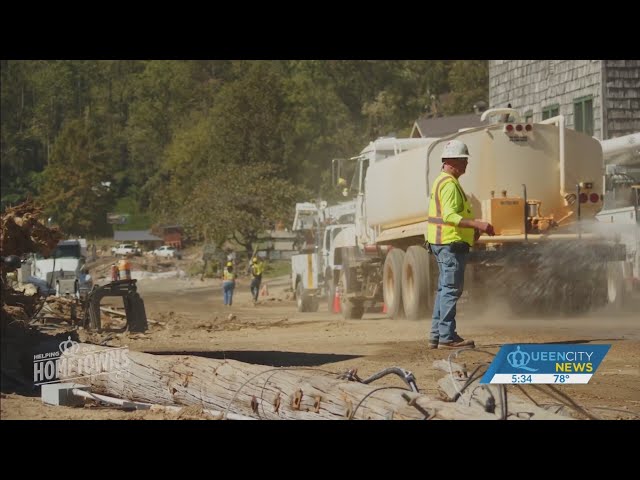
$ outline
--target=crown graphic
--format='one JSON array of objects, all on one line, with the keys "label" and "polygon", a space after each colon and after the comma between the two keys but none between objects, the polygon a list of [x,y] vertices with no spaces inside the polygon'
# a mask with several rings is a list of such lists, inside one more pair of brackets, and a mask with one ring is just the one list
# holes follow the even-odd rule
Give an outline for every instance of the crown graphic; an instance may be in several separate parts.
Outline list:
[{"label": "crown graphic", "polygon": [[75,354],[79,352],[80,346],[78,342],[71,340],[70,336],[68,336],[68,340],[64,341],[59,344],[59,349],[63,355],[66,351],[70,354]]},{"label": "crown graphic", "polygon": [[507,359],[509,363],[512,367],[528,371],[537,371],[537,369],[530,368],[526,366],[531,360],[531,356],[529,353],[522,351],[518,344],[516,351],[512,352],[507,355]]}]

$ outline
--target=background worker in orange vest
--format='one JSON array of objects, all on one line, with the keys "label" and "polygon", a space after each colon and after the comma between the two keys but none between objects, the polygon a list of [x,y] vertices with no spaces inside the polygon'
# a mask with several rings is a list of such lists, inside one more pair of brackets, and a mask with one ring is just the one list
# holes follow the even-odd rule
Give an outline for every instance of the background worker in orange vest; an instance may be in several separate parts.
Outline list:
[{"label": "background worker in orange vest", "polygon": [[232,306],[233,295],[235,286],[235,275],[233,271],[233,262],[228,261],[225,268],[223,272],[223,297],[225,306]]},{"label": "background worker in orange vest", "polygon": [[458,140],[451,140],[444,147],[442,157],[442,171],[433,184],[431,191],[427,232],[427,242],[438,263],[439,277],[433,312],[429,344],[429,348],[472,348],[476,346],[473,340],[465,340],[456,333],[456,304],[462,293],[467,254],[474,243],[479,237],[481,232],[493,236],[494,232],[493,226],[486,221],[474,219],[471,204],[458,181],[459,177],[465,173],[469,156],[467,145]]},{"label": "background worker in orange vest", "polygon": [[119,279],[124,280],[131,280],[131,266],[129,262],[126,258],[124,258],[119,261],[118,267],[119,271]]}]

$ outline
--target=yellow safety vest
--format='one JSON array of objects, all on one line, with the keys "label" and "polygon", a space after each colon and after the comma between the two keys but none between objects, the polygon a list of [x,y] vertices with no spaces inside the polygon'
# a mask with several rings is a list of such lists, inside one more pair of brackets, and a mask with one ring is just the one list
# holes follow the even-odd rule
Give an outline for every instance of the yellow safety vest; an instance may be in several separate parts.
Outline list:
[{"label": "yellow safety vest", "polygon": [[233,281],[234,279],[234,274],[233,272],[229,272],[225,267],[225,269],[223,273],[223,280],[226,281]]},{"label": "yellow safety vest", "polygon": [[[471,247],[474,243],[474,228],[460,227],[449,223],[445,223],[443,219],[443,214],[447,207],[452,208],[464,219],[473,219],[471,205],[457,179],[446,172],[442,172],[435,180],[431,191],[428,215],[429,214],[427,230],[427,241],[431,244],[441,245],[442,244],[449,244],[456,241],[462,241],[468,243]],[[456,205],[445,205],[441,195],[442,189],[445,185],[453,182],[456,188]]]},{"label": "yellow safety vest", "polygon": [[253,266],[251,267],[253,276],[257,276],[255,277],[262,275],[264,269],[264,265],[260,262],[256,263],[251,265]]}]

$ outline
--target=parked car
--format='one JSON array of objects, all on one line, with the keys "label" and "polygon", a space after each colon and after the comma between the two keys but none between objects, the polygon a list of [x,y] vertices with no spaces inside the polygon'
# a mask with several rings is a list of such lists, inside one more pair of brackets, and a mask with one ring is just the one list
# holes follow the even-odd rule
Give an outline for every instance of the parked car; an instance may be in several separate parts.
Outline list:
[{"label": "parked car", "polygon": [[171,258],[175,258],[180,259],[181,255],[178,250],[174,247],[165,245],[158,248],[153,251],[153,255],[158,257]]},{"label": "parked car", "polygon": [[112,248],[111,251],[112,255],[118,256],[135,255],[141,255],[141,249],[132,244],[120,244]]}]

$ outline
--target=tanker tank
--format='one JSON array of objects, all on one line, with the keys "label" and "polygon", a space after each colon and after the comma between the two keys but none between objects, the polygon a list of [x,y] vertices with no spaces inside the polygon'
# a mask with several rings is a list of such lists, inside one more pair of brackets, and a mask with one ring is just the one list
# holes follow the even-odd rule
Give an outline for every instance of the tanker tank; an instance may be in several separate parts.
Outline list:
[{"label": "tanker tank", "polygon": [[[540,201],[543,214],[560,218],[575,210],[577,183],[587,182],[591,192],[602,192],[602,150],[598,140],[572,130],[564,130],[564,155],[561,155],[561,131],[555,125],[531,124],[528,131],[523,126],[522,133],[508,132],[504,123],[466,130],[440,139],[432,139],[423,146],[389,157],[372,161],[367,171],[365,187],[367,220],[369,225],[380,230],[423,222],[427,220],[430,188],[436,177],[440,174],[442,150],[447,141],[455,138],[467,144],[470,156],[466,173],[460,177],[460,183],[470,199],[477,219],[482,216],[482,201],[492,198],[492,191],[497,198],[505,190],[508,197],[523,197],[523,184],[527,189],[527,198]],[[593,217],[603,205],[599,195],[597,201],[586,201],[581,206],[581,216]]]}]

